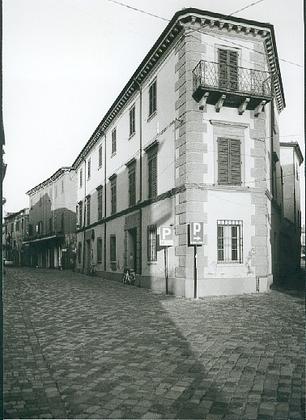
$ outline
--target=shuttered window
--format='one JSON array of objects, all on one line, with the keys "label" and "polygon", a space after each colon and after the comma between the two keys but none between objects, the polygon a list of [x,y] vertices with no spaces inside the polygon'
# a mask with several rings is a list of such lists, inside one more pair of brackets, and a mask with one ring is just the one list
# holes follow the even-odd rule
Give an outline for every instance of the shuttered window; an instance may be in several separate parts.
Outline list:
[{"label": "shuttered window", "polygon": [[218,138],[218,184],[223,185],[241,185],[241,143],[239,139],[234,139]]},{"label": "shuttered window", "polygon": [[98,165],[100,169],[102,165],[102,145],[100,145],[98,151]]},{"label": "shuttered window", "polygon": [[157,230],[156,225],[149,225],[147,228],[147,260],[151,262],[153,261],[157,261]]},{"label": "shuttered window", "polygon": [[222,49],[218,49],[219,74],[219,87],[225,89],[233,91],[238,89],[238,53],[237,51]]},{"label": "shuttered window", "polygon": [[91,203],[91,199],[90,195],[86,197],[86,215],[87,225],[91,224],[90,223],[90,217]]},{"label": "shuttered window", "polygon": [[156,111],[157,107],[157,95],[156,84],[156,80],[150,85],[149,90],[149,117]]},{"label": "shuttered window", "polygon": [[132,136],[135,132],[135,105],[130,109],[129,114],[129,136]]},{"label": "shuttered window", "polygon": [[117,128],[113,129],[112,134],[112,153],[113,155],[116,151],[116,129]]},{"label": "shuttered window", "polygon": [[136,203],[136,165],[134,162],[133,164],[129,165],[128,169],[129,187],[129,206],[134,206]]},{"label": "shuttered window", "polygon": [[82,188],[83,180],[83,171],[84,170],[80,169],[79,176],[79,182],[80,188]]},{"label": "shuttered window", "polygon": [[155,148],[155,150],[148,153],[148,188],[149,198],[153,198],[157,196],[157,151]]},{"label": "shuttered window", "polygon": [[112,214],[116,213],[117,209],[117,199],[116,201],[117,195],[117,178],[115,177],[111,179],[111,214]]},{"label": "shuttered window", "polygon": [[102,215],[103,193],[103,187],[101,186],[97,188],[97,192],[98,208],[98,220],[102,219]]},{"label": "shuttered window", "polygon": [[91,158],[89,158],[87,164],[87,179],[89,180],[91,176]]},{"label": "shuttered window", "polygon": [[79,226],[81,227],[83,224],[83,203],[81,200],[79,203]]}]

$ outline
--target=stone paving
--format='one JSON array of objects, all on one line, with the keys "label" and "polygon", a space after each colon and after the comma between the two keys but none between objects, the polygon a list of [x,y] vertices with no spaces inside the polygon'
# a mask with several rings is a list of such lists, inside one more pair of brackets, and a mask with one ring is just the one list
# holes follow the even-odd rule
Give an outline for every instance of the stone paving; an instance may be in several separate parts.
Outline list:
[{"label": "stone paving", "polygon": [[11,268],[6,270],[4,283],[4,418],[140,418],[144,419],[193,418],[213,420],[224,419],[304,419],[304,392],[305,346],[304,296],[284,293],[274,290],[267,294],[202,299],[197,301],[154,294],[147,290],[70,272]]}]

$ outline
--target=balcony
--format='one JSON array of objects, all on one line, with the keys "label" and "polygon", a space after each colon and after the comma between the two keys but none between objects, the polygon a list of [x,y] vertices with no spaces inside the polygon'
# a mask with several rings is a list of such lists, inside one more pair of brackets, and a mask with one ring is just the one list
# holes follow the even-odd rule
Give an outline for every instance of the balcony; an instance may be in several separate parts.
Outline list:
[{"label": "balcony", "polygon": [[217,113],[219,112],[222,106],[239,108],[240,115],[246,110],[255,110],[255,115],[260,113],[266,103],[271,101],[272,97],[272,78],[269,72],[235,66],[235,67],[222,63],[223,64],[201,60],[193,70],[193,84],[194,82],[193,96],[196,101],[200,103],[200,109],[204,108],[206,103],[215,105]]}]

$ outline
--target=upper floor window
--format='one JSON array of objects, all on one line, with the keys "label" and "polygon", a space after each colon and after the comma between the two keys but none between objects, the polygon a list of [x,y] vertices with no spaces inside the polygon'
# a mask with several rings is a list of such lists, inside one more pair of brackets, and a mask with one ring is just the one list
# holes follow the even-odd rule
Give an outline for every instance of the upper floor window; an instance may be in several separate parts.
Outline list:
[{"label": "upper floor window", "polygon": [[98,151],[98,163],[99,169],[102,165],[102,144],[100,144]]},{"label": "upper floor window", "polygon": [[83,171],[81,167],[79,174],[79,184],[80,188],[82,188],[83,182]]},{"label": "upper floor window", "polygon": [[238,90],[238,52],[233,50],[227,49],[223,49],[219,48],[218,51],[219,75],[219,87],[222,88],[232,90]]},{"label": "upper floor window", "polygon": [[116,213],[117,209],[117,177],[115,176],[111,178],[111,214],[112,214]]},{"label": "upper floor window", "polygon": [[135,105],[133,105],[129,112],[129,136],[132,136],[135,132]]},{"label": "upper floor window", "polygon": [[154,149],[149,151],[148,154],[148,192],[149,198],[153,198],[157,196],[157,149],[155,146]]},{"label": "upper floor window", "polygon": [[91,224],[90,223],[90,206],[91,202],[90,204],[91,198],[89,194],[86,198],[86,217],[87,225]]},{"label": "upper floor window", "polygon": [[242,220],[217,220],[217,258],[219,263],[226,262],[233,262],[242,263],[243,259],[243,249],[242,226]]},{"label": "upper floor window", "polygon": [[133,163],[128,166],[128,171],[129,189],[129,206],[132,206],[136,204],[136,162],[134,161]]},{"label": "upper floor window", "polygon": [[218,184],[223,185],[241,185],[241,144],[240,140],[236,139],[218,138]]},{"label": "upper floor window", "polygon": [[89,158],[87,162],[87,179],[89,180],[91,176],[91,158]]},{"label": "upper floor window", "polygon": [[102,213],[103,197],[103,187],[101,186],[97,188],[97,192],[98,208],[98,220],[102,219]]},{"label": "upper floor window", "polygon": [[149,88],[149,118],[157,109],[157,91],[156,80],[154,80],[151,84]]},{"label": "upper floor window", "polygon": [[81,227],[83,224],[83,203],[81,200],[78,205],[79,213],[79,226]]},{"label": "upper floor window", "polygon": [[116,153],[116,129],[115,127],[112,131],[112,154]]}]

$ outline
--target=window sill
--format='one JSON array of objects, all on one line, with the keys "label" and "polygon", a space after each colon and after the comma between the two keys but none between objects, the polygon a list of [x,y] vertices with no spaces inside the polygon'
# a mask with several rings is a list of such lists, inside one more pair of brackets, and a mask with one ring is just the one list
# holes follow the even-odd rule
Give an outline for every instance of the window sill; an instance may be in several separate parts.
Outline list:
[{"label": "window sill", "polygon": [[235,266],[244,264],[242,263],[244,262],[226,261],[219,261],[218,260],[217,265],[223,265],[221,266],[227,265],[227,266],[231,265]]},{"label": "window sill", "polygon": [[130,140],[135,136],[136,132],[132,132],[134,133],[130,134],[128,140]]},{"label": "window sill", "polygon": [[149,122],[157,115],[157,111],[156,109],[153,113],[148,116],[147,121],[148,122]]}]

